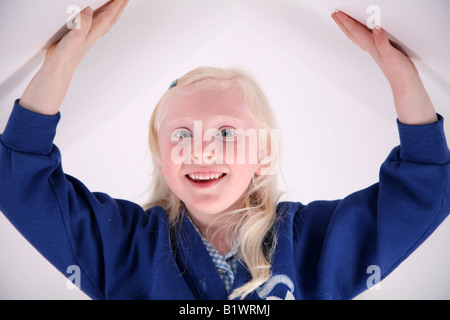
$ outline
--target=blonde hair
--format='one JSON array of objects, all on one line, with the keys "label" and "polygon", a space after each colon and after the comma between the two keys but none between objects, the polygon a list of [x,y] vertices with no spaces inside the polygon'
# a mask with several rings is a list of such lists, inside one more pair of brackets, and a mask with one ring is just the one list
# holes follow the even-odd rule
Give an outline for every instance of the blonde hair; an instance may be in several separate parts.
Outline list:
[{"label": "blonde hair", "polygon": [[[199,67],[189,72],[177,80],[176,85],[167,90],[161,98],[153,112],[150,120],[149,145],[154,166],[153,179],[153,185],[150,202],[144,207],[161,206],[166,210],[172,230],[176,230],[177,225],[180,221],[183,204],[170,189],[161,174],[161,162],[158,143],[158,130],[165,113],[165,109],[172,97],[182,92],[196,92],[204,90],[223,90],[232,89],[242,97],[255,121],[260,129],[278,129],[276,121],[269,103],[258,84],[245,72],[240,69],[225,69],[213,67]],[[233,291],[229,298],[243,298],[265,282],[271,275],[271,256],[276,243],[276,238],[273,234],[273,228],[276,217],[276,207],[279,200],[280,194],[277,188],[277,174],[259,175],[255,174],[246,191],[241,197],[238,209],[226,214],[227,222],[226,231],[230,239],[237,240],[237,257],[245,264],[252,276],[251,280]],[[279,150],[270,150],[270,142],[265,153],[270,156],[271,164],[279,165]]]}]

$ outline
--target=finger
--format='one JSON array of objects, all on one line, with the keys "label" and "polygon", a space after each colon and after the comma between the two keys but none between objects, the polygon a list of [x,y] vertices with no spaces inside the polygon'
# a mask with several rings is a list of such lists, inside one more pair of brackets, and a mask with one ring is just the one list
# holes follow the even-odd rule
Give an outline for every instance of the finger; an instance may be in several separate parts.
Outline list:
[{"label": "finger", "polygon": [[343,12],[342,11],[338,11],[337,13],[336,11],[336,16],[342,23],[346,28],[351,35],[356,39],[361,39],[359,40],[367,39],[372,36],[369,34],[371,33],[369,29],[364,25],[354,19]]},{"label": "finger", "polygon": [[91,31],[88,36],[95,39],[99,37],[104,34],[105,30],[107,30],[110,24],[114,19],[116,15],[119,11],[123,4],[125,0],[112,0],[107,3],[95,11]]},{"label": "finger", "polygon": [[393,49],[385,31],[381,27],[377,26],[373,29],[373,35],[375,44],[377,48],[381,55],[383,55],[387,53]]},{"label": "finger", "polygon": [[111,0],[107,2],[95,10],[94,15],[95,16],[96,16],[100,13],[104,11],[111,3],[112,2],[114,1],[112,0]]},{"label": "finger", "polygon": [[[334,20],[347,37],[348,38],[356,45],[362,49],[367,51],[367,45],[363,45],[365,44],[361,41],[361,38],[357,38],[354,31],[350,31],[348,27],[347,27],[351,21],[345,21],[345,23],[339,19],[337,12],[332,15],[332,16]],[[370,41],[374,42],[373,41],[372,38]],[[367,39],[365,42],[367,43]]]},{"label": "finger", "polygon": [[[65,35],[57,42],[59,43],[62,41],[68,41],[70,42],[77,41],[73,43],[80,43],[78,42],[84,43],[86,40],[92,24],[93,11],[91,7],[86,7],[77,15],[79,15],[77,24]],[[53,47],[50,51],[51,53],[56,47],[57,43],[55,43]]]},{"label": "finger", "polygon": [[112,20],[107,28],[106,32],[116,23],[122,14],[125,8],[129,2],[129,0],[125,0],[122,4],[115,16],[113,20]]},{"label": "finger", "polygon": [[80,14],[80,27],[79,32],[80,30],[80,35],[82,35],[85,37],[86,37],[91,27],[92,23],[93,16],[93,12],[92,8],[88,7],[86,7]]},{"label": "finger", "polygon": [[337,12],[334,12],[331,16],[338,26],[344,33],[347,37],[353,41],[355,39],[352,39],[353,37],[342,21],[341,21],[337,15]]},{"label": "finger", "polygon": [[107,3],[98,9],[98,12],[96,9],[96,14],[94,14],[94,16],[98,15],[100,16],[105,15],[103,16],[107,17],[108,21],[109,22],[114,19],[116,15],[122,8],[129,1],[123,0],[112,0]]}]

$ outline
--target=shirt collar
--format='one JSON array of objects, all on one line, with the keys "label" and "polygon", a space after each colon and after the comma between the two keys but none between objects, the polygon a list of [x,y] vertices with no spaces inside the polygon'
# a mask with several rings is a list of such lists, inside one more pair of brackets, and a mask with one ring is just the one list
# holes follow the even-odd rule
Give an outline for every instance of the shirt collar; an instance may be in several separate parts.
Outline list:
[{"label": "shirt collar", "polygon": [[222,256],[218,251],[202,234],[198,229],[196,225],[189,216],[188,214],[187,216],[188,220],[194,228],[201,238],[209,254],[212,255],[212,254],[221,256],[226,260],[230,259],[232,257],[236,254],[237,248],[237,242],[235,242],[235,243],[229,252]]}]

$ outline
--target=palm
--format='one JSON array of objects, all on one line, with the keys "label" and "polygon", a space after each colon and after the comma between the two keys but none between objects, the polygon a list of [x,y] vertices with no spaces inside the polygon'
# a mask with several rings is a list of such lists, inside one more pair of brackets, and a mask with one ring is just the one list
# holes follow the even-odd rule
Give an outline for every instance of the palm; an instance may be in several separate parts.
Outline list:
[{"label": "palm", "polygon": [[46,59],[50,60],[63,61],[66,65],[75,69],[87,52],[97,40],[107,32],[116,22],[119,18],[127,4],[129,0],[112,0],[107,3],[93,12],[93,18],[91,19],[85,17],[83,12],[81,13],[81,24],[79,29],[75,28],[71,30],[62,38],[47,49],[46,55]]},{"label": "palm", "polygon": [[408,76],[417,75],[417,71],[411,60],[401,51],[392,45],[383,29],[379,29],[380,33],[378,35],[362,24],[340,11],[332,13],[332,17],[341,29],[351,41],[363,50],[369,53],[378,64],[389,81],[394,80],[400,76],[403,77]]}]

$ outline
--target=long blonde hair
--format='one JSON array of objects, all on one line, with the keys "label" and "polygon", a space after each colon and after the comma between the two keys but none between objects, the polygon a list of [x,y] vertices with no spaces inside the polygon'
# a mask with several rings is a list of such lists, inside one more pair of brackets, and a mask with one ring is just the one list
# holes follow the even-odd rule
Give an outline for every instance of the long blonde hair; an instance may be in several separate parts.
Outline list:
[{"label": "long blonde hair", "polygon": [[[258,84],[245,72],[240,69],[227,69],[212,67],[199,67],[179,78],[174,86],[163,95],[153,111],[150,121],[149,142],[154,167],[151,198],[145,209],[155,206],[161,206],[166,210],[171,227],[174,229],[180,221],[180,214],[183,204],[169,188],[161,173],[161,162],[158,143],[158,131],[165,112],[166,107],[170,99],[184,90],[191,92],[212,89],[228,89],[233,88],[244,100],[255,121],[261,129],[278,129],[272,110],[266,98]],[[238,240],[237,256],[247,267],[252,277],[250,281],[233,291],[229,298],[243,298],[265,282],[271,275],[271,256],[276,243],[276,237],[272,233],[276,215],[276,208],[280,195],[277,186],[277,174],[269,174],[259,175],[255,174],[246,191],[240,199],[239,208],[227,214],[227,232],[232,240]],[[270,158],[270,165],[277,166],[279,162],[279,150],[272,150],[270,142],[265,152]]]}]

